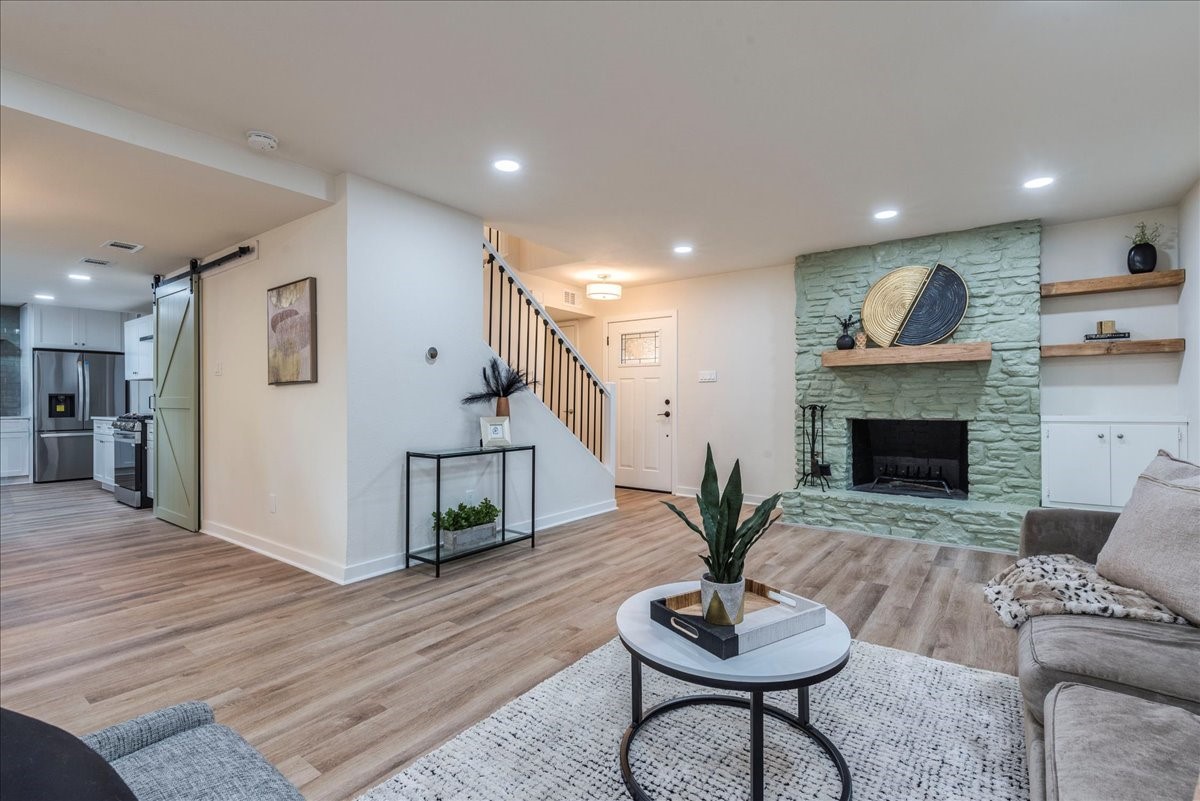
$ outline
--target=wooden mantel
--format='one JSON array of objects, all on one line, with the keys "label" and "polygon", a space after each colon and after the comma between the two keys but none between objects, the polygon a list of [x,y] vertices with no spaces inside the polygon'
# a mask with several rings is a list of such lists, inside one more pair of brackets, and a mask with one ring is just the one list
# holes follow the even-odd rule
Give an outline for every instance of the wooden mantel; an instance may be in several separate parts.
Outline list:
[{"label": "wooden mantel", "polygon": [[967,342],[916,346],[895,346],[887,348],[877,347],[862,349],[824,351],[821,355],[822,366],[829,368],[881,365],[939,363],[991,361],[992,355],[992,342]]},{"label": "wooden mantel", "polygon": [[1186,350],[1186,341],[1182,338],[1173,338],[1169,339],[1123,340],[1089,341],[1090,342],[1052,345],[1042,345],[1041,350],[1041,358],[1124,355],[1154,353],[1180,353]]}]

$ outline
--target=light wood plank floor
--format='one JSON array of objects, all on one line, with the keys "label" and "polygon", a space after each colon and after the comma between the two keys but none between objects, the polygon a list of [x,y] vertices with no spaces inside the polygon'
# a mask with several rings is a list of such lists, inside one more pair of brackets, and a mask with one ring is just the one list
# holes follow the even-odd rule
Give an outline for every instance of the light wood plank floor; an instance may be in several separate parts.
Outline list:
[{"label": "light wood plank floor", "polygon": [[[540,534],[536,551],[519,544],[446,567],[439,581],[424,566],[342,588],[219,539],[188,533],[121,505],[88,482],[0,488],[0,703],[80,733],[184,700],[201,698],[213,704],[219,721],[234,727],[314,800],[351,798],[616,635],[613,616],[622,599],[646,586],[698,575],[698,541],[649,493],[619,491],[620,510]],[[1012,557],[933,545],[781,526],[771,531],[752,554],[750,574],[821,600],[844,619],[859,639],[982,668],[1015,673],[1015,636],[1001,625],[981,597],[980,584],[1009,563]]]}]

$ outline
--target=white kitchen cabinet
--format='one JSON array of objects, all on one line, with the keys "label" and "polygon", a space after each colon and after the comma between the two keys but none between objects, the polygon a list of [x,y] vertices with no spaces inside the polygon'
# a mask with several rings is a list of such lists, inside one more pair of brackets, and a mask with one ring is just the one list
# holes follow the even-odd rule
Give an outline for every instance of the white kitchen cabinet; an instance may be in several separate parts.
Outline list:
[{"label": "white kitchen cabinet", "polygon": [[13,483],[20,483],[17,479],[31,477],[31,432],[29,418],[13,417],[11,418],[0,418],[0,478],[13,479]]},{"label": "white kitchen cabinet", "polygon": [[155,450],[154,446],[155,440],[154,434],[155,430],[155,424],[153,420],[149,420],[146,429],[147,434],[146,447],[146,496],[153,499],[155,494]]},{"label": "white kitchen cabinet", "polygon": [[153,316],[149,315],[128,320],[124,325],[125,380],[152,380],[154,361],[154,329]]},{"label": "white kitchen cabinet", "polygon": [[123,313],[48,305],[30,304],[31,348],[76,349],[94,351],[121,352],[123,343],[123,324],[125,317]]},{"label": "white kitchen cabinet", "polygon": [[1119,510],[1127,503],[1138,476],[1161,449],[1181,458],[1186,458],[1187,422],[1177,420],[1153,421],[1121,421],[1080,418],[1044,418],[1042,426],[1042,505],[1054,507],[1071,507]]},{"label": "white kitchen cabinet", "polygon": [[105,490],[112,491],[115,480],[113,427],[112,429],[113,418],[93,418],[93,477]]}]

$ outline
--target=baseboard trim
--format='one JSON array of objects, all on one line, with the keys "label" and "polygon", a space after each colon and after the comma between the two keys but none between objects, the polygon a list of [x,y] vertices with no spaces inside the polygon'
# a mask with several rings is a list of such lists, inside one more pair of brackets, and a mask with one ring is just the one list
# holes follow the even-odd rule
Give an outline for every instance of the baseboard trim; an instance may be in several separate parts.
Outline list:
[{"label": "baseboard trim", "polygon": [[[677,486],[672,494],[681,497],[693,498],[700,493],[699,487]],[[743,498],[743,505],[758,505],[771,496],[755,494],[745,494]]]},{"label": "baseboard trim", "polygon": [[201,521],[201,533],[223,540],[300,569],[340,585],[346,584],[347,567],[306,551],[286,545],[213,521]]},{"label": "baseboard trim", "polygon": [[347,565],[343,574],[345,579],[341,583],[346,584],[355,583],[389,573],[405,569],[403,553],[397,553]]}]

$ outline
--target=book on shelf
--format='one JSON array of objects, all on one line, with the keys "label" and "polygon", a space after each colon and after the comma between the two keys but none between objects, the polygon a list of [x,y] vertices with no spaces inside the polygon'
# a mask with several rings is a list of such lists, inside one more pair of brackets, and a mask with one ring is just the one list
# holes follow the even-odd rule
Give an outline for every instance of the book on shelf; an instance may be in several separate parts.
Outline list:
[{"label": "book on shelf", "polygon": [[1130,332],[1111,332],[1113,333],[1095,334],[1085,334],[1084,337],[1085,341],[1102,341],[1107,340],[1130,339]]}]

